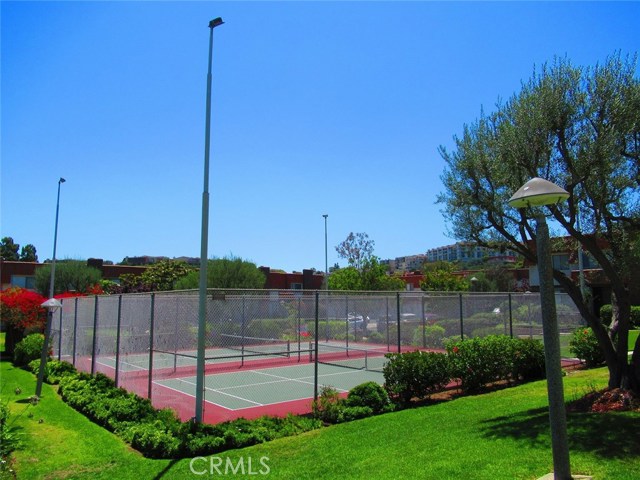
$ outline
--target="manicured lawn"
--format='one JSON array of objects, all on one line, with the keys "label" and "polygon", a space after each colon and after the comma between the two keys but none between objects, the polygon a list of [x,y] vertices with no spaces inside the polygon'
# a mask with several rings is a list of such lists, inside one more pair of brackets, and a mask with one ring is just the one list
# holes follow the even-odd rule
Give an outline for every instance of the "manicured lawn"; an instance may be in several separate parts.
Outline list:
[{"label": "manicured lawn", "polygon": [[[50,386],[44,385],[42,402],[35,407],[20,401],[32,393],[36,385],[32,374],[13,368],[9,362],[1,362],[2,396],[17,417],[15,424],[24,435],[24,447],[15,454],[18,478],[33,479],[188,479],[220,476],[217,471],[233,476],[230,468],[255,478],[302,479],[387,479],[410,478],[435,479],[535,479],[551,471],[552,465],[546,404],[546,382],[539,382],[478,396],[460,398],[446,403],[389,414],[331,427],[249,448],[226,452],[207,459],[197,459],[192,464],[197,472],[206,471],[206,475],[196,475],[190,471],[190,459],[175,461],[145,459],[111,434],[93,424],[61,402]],[[640,413],[609,413],[605,414],[569,414],[569,435],[573,473],[591,474],[596,479],[640,479]],[[565,395],[568,400],[580,397],[586,392],[606,385],[607,373],[605,369],[573,372],[565,378]],[[16,397],[14,390],[18,385],[24,392]],[[269,475],[259,475],[267,466]]]}]

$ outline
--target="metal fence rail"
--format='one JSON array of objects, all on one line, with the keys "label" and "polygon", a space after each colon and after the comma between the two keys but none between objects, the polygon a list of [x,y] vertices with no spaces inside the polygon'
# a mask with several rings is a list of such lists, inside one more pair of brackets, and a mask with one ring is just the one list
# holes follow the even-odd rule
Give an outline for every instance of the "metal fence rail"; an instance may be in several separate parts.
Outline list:
[{"label": "metal fence rail", "polygon": [[[381,363],[374,359],[386,353],[412,349],[443,349],[447,340],[502,334],[520,337],[543,338],[539,295],[512,293],[479,294],[469,293],[397,292],[273,291],[235,291],[209,290],[207,296],[205,372],[211,373],[227,372],[232,375],[245,367],[265,368],[270,365],[308,363],[314,359],[331,362],[341,355],[350,359],[344,365],[373,365],[379,371]],[[198,291],[186,291],[69,298],[62,301],[63,306],[53,323],[53,345],[55,358],[73,363],[79,370],[109,375],[120,386],[152,400],[155,406],[179,406],[183,411],[195,412],[195,398],[162,386],[162,380],[179,378],[187,384],[195,374],[198,333]],[[556,294],[559,332],[567,335],[583,323],[578,311],[566,294]],[[310,381],[307,398],[316,394]],[[207,391],[204,400],[209,401],[213,393]]]}]

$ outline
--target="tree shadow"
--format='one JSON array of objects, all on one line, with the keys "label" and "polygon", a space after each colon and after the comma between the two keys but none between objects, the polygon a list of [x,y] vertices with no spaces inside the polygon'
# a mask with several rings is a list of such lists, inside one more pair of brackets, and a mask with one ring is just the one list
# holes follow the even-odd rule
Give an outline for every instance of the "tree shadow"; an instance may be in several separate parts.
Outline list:
[{"label": "tree shadow", "polygon": [[[636,457],[640,455],[640,416],[633,414],[611,413],[572,413],[567,415],[567,431],[570,450],[591,453],[605,459],[622,459],[628,457]],[[482,433],[486,438],[511,438],[521,441],[527,442],[533,446],[551,446],[548,408],[540,408],[517,413],[513,415],[496,417],[483,422]]]},{"label": "tree shadow", "polygon": [[166,465],[164,469],[157,473],[153,478],[153,480],[159,480],[163,478],[166,474],[170,473],[171,469],[181,460],[178,459],[173,459]]}]

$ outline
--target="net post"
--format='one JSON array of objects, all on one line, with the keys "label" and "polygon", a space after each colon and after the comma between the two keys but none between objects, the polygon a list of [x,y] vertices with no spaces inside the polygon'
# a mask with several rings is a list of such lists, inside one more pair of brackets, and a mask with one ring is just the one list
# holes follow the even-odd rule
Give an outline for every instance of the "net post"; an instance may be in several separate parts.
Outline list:
[{"label": "net post", "polygon": [[92,347],[91,371],[91,375],[95,375],[96,353],[97,334],[98,312],[99,308],[98,307],[98,298],[97,294],[94,298],[94,320],[93,324]]},{"label": "net post", "polygon": [[385,298],[386,307],[385,324],[385,329],[387,340],[387,351],[391,351],[390,342],[389,320],[389,298],[387,295]]},{"label": "net post", "polygon": [[78,297],[76,297],[74,303],[74,320],[73,333],[72,356],[72,363],[75,367],[76,364],[77,336],[77,325],[78,301]]},{"label": "net post", "polygon": [[120,353],[121,329],[121,315],[122,299],[122,295],[119,295],[118,298],[117,321],[116,343],[115,362],[115,386],[118,387],[119,385],[119,375]]},{"label": "net post", "polygon": [[150,319],[149,344],[149,359],[148,372],[149,370],[148,379],[148,391],[147,398],[151,401],[152,395],[152,389],[153,367],[153,360],[154,338],[154,319],[155,293],[151,293]]},{"label": "net post", "polygon": [[396,294],[396,304],[397,310],[396,314],[397,324],[397,353],[401,353],[401,325],[400,302],[400,294],[398,291]]},{"label": "net post", "polygon": [[314,340],[315,344],[314,367],[314,401],[317,401],[318,395],[318,349],[319,317],[319,293],[317,290],[315,293],[315,329]]}]

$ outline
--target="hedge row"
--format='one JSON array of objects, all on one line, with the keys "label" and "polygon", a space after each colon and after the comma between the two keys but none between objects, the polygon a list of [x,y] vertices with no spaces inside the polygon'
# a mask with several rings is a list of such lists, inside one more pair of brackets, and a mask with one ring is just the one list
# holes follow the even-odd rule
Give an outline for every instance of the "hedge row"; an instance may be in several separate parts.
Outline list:
[{"label": "hedge row", "polygon": [[[49,383],[59,383],[59,393],[64,401],[96,423],[113,432],[148,458],[183,458],[208,455],[234,448],[240,448],[312,430],[320,427],[323,423],[317,419],[291,415],[283,418],[266,416],[253,420],[239,419],[214,425],[191,422],[181,422],[171,409],[155,410],[149,401],[116,386],[112,379],[99,373],[94,376],[76,371],[74,367],[66,362],[49,361],[45,373],[45,380]],[[36,372],[40,362],[34,361],[30,365]]]},{"label": "hedge row", "polygon": [[544,378],[545,374],[544,350],[541,342],[536,340],[513,338],[501,335],[466,340],[451,341],[446,344],[447,353],[428,352],[420,351],[386,355],[389,360],[383,370],[386,388],[393,400],[406,404],[415,399],[419,400],[427,398],[434,393],[442,390],[453,380],[458,380],[464,393],[472,393],[480,391],[489,384],[500,381],[530,381]]}]

